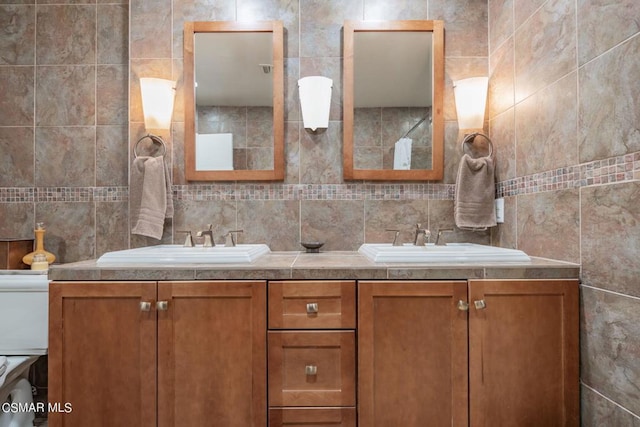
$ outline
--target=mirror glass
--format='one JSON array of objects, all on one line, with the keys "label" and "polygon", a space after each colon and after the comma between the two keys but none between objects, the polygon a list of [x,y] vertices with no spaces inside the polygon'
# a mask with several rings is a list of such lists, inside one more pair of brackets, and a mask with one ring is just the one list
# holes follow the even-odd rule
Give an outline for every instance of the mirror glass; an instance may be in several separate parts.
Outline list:
[{"label": "mirror glass", "polygon": [[443,32],[442,21],[346,21],[345,25],[344,116],[344,179],[390,180],[433,180],[442,179],[444,166],[443,153],[443,135],[442,92],[444,84],[443,47]]},{"label": "mirror glass", "polygon": [[244,24],[236,22],[195,22],[185,23],[185,87],[194,89],[185,91],[185,159],[187,180],[283,180],[283,96],[282,25],[280,21]]}]

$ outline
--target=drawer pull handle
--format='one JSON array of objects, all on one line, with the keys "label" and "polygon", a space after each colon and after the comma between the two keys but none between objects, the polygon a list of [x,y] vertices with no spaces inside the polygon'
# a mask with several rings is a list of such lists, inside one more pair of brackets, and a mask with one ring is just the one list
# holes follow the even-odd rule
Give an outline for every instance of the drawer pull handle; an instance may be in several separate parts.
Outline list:
[{"label": "drawer pull handle", "polygon": [[477,300],[475,301],[474,302],[475,308],[479,310],[486,308],[486,304],[484,300]]},{"label": "drawer pull handle", "polygon": [[305,368],[305,374],[308,376],[313,376],[317,375],[317,366],[315,365],[306,365]]},{"label": "drawer pull handle", "polygon": [[144,312],[146,312],[150,311],[151,307],[151,303],[150,302],[142,301],[144,302],[140,302],[140,310]]},{"label": "drawer pull handle", "polygon": [[457,308],[462,311],[468,311],[469,309],[469,304],[466,302],[462,300],[459,300],[457,304]]},{"label": "drawer pull handle", "polygon": [[158,301],[156,304],[156,306],[157,310],[162,311],[166,311],[168,308],[168,301]]},{"label": "drawer pull handle", "polygon": [[307,313],[310,314],[317,314],[318,312],[318,303],[308,303],[306,306]]}]

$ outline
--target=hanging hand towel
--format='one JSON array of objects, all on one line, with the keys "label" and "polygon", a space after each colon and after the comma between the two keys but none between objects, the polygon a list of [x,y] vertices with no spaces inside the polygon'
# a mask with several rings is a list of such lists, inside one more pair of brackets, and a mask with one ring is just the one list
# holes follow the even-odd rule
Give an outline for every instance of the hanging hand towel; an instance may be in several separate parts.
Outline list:
[{"label": "hanging hand towel", "polygon": [[461,159],[456,182],[454,209],[454,217],[456,225],[459,229],[482,230],[496,225],[495,202],[495,165],[493,157],[484,157],[475,159],[464,153]]},{"label": "hanging hand towel", "polygon": [[162,236],[165,218],[173,218],[173,209],[171,185],[171,179],[168,166],[164,161],[163,156],[155,157],[138,156],[133,162],[131,174],[130,194],[132,218],[132,233],[149,237],[160,240]]},{"label": "hanging hand towel", "polygon": [[394,170],[409,170],[411,166],[412,140],[411,138],[401,138],[395,143],[394,152]]}]

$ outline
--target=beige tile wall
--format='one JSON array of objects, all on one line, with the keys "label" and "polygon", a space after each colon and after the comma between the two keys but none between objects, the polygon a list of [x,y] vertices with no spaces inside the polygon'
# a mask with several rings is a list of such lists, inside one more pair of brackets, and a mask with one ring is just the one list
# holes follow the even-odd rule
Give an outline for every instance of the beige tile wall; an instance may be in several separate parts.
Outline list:
[{"label": "beige tile wall", "polygon": [[[402,225],[409,240],[411,225],[419,222],[435,228],[451,225],[452,188],[459,155],[451,80],[487,73],[487,8],[485,2],[467,0],[445,1],[402,0],[391,3],[383,0],[128,0],[0,0],[0,25],[7,30],[0,41],[0,163],[0,237],[30,237],[35,221],[46,222],[48,247],[62,263],[93,258],[111,250],[158,243],[129,234],[128,181],[131,146],[143,133],[137,78],[142,74],[182,80],[182,23],[186,20],[283,20],[286,31],[285,52],[286,98],[286,178],[284,184],[225,184],[212,189],[207,183],[187,183],[184,178],[182,146],[183,122],[182,93],[178,91],[172,135],[164,135],[170,145],[176,195],[176,217],[168,222],[163,242],[179,241],[174,230],[199,229],[209,222],[218,223],[221,232],[229,228],[244,228],[244,241],[265,241],[277,250],[299,250],[299,240],[326,240],[326,249],[355,249],[366,239],[387,240],[383,227]],[[341,29],[344,19],[444,19],[447,31],[446,158],[445,178],[441,183],[393,185],[346,183],[342,180],[341,153],[342,134]],[[296,84],[299,77],[318,73],[333,78],[334,84],[329,130],[316,136],[301,129]],[[399,218],[391,206],[406,201],[420,207]],[[473,235],[458,233],[453,239],[489,241],[489,234]]]},{"label": "beige tile wall", "polygon": [[128,129],[128,0],[75,0],[5,0],[0,2],[0,28],[4,29],[0,42],[0,139],[0,238],[32,237],[35,221],[44,222],[47,229],[45,246],[63,261],[93,258],[96,254],[128,246],[127,201],[128,171],[127,137]]},{"label": "beige tile wall", "polygon": [[582,403],[582,426],[640,426],[640,287],[637,279],[640,275],[640,186],[638,170],[640,166],[640,85],[640,40],[638,20],[640,5],[636,0],[603,1],[597,0],[489,0],[489,43],[491,78],[490,126],[493,139],[498,147],[500,179],[508,184],[506,211],[508,221],[493,232],[494,244],[522,249],[531,254],[582,263],[581,352]]},{"label": "beige tile wall", "polygon": [[[181,98],[182,54],[182,22],[189,20],[282,20],[285,28],[285,97],[286,177],[283,184],[235,184],[212,186],[204,183],[187,183],[184,179],[182,156],[183,113],[180,107],[175,111],[172,143],[174,182],[177,188],[176,218],[166,229],[163,241],[172,241],[174,230],[201,229],[208,221],[218,224],[221,233],[229,229],[244,229],[242,240],[246,242],[264,241],[275,250],[298,250],[300,240],[320,240],[326,242],[324,249],[355,249],[366,240],[387,241],[390,237],[385,228],[402,227],[405,241],[410,239],[410,230],[419,222],[435,229],[450,226],[452,213],[451,189],[459,156],[455,142],[458,138],[452,89],[447,89],[447,163],[446,178],[434,188],[401,185],[389,189],[380,184],[345,183],[342,178],[342,24],[346,19],[444,19],[446,30],[446,71],[448,81],[487,72],[487,8],[485,3],[476,1],[442,1],[404,0],[391,3],[383,0],[237,0],[163,1],[152,9],[145,0],[131,0],[131,67],[130,140],[134,141],[144,132],[137,84],[140,75],[154,75],[178,80],[178,103]],[[329,126],[325,133],[312,134],[301,127],[297,88],[297,79],[316,74],[332,78],[334,82]],[[472,234],[459,231],[452,239],[490,242],[489,233]],[[132,235],[131,246],[147,245],[154,242]],[[401,210],[406,202],[416,207],[409,211]],[[149,29],[150,21],[159,24]],[[382,206],[378,199],[389,200]]]},{"label": "beige tile wall", "polygon": [[[188,185],[184,179],[181,137],[184,126],[179,92],[171,141],[177,213],[163,240],[171,242],[175,230],[200,228],[209,219],[224,228],[245,228],[246,241],[267,241],[276,249],[297,249],[300,238],[326,240],[328,249],[354,248],[361,242],[387,239],[382,229],[394,223],[406,230],[419,221],[433,228],[452,226],[452,192],[459,150],[451,81],[489,72],[491,79],[489,128],[498,151],[498,176],[507,199],[505,224],[492,232],[494,245],[523,248],[531,254],[583,262],[582,339],[583,426],[640,426],[640,347],[638,265],[640,233],[639,183],[640,173],[640,92],[640,41],[638,23],[640,4],[635,0],[429,0],[198,0],[1,0],[0,7],[0,94],[0,237],[31,237],[35,221],[45,221],[48,230],[46,244],[64,262],[92,258],[109,250],[154,243],[129,235],[128,190],[129,143],[143,133],[136,77],[143,74],[180,79],[182,71],[182,22],[189,20],[229,20],[282,19],[286,28],[286,122],[287,166],[285,184],[264,186],[254,184]],[[341,88],[340,29],[343,19],[445,19],[446,36],[446,171],[443,183],[381,187],[364,183],[346,184],[341,180]],[[312,136],[300,128],[295,80],[310,74],[325,74],[336,82],[328,132]],[[490,236],[457,234],[456,239],[487,242]],[[204,190],[207,196],[199,198],[193,190]]]}]

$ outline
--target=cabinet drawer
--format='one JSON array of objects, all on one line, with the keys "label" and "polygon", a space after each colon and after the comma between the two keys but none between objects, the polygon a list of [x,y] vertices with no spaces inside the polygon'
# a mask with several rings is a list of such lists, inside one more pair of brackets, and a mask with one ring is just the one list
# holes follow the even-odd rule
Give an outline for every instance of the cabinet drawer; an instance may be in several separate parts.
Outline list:
[{"label": "cabinet drawer", "polygon": [[352,407],[350,408],[271,408],[269,411],[269,427],[302,427],[311,425],[321,427],[325,426],[338,427],[356,427],[356,409]]},{"label": "cabinet drawer", "polygon": [[354,329],[356,320],[355,311],[355,281],[282,281],[269,283],[269,328],[274,329]]},{"label": "cabinet drawer", "polygon": [[355,331],[333,331],[329,332],[313,331],[300,332],[278,331],[269,331],[268,339],[269,406],[355,406]]}]

